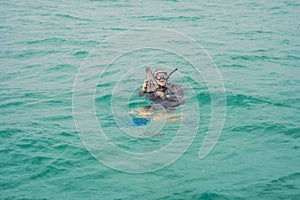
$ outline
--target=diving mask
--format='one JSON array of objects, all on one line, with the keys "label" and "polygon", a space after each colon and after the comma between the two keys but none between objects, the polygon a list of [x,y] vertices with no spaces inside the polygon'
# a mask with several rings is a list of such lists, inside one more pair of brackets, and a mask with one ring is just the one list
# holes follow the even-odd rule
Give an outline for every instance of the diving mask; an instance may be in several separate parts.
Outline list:
[{"label": "diving mask", "polygon": [[168,77],[166,72],[159,72],[155,74],[154,78],[159,81],[163,81],[167,79],[167,77]]}]

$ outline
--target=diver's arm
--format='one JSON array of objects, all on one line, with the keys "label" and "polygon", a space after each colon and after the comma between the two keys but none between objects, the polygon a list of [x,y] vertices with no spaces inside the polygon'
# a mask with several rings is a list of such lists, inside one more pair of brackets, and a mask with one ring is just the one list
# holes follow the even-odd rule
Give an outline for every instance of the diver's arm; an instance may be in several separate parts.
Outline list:
[{"label": "diver's arm", "polygon": [[141,90],[139,93],[139,97],[140,97],[144,96],[145,92],[144,94]]},{"label": "diver's arm", "polygon": [[165,96],[163,92],[160,93],[159,91],[157,92],[145,93],[147,92],[140,91],[139,94],[140,98],[141,97],[145,95],[146,95],[146,98],[151,100],[155,100],[159,98],[162,99],[164,99]]},{"label": "diver's arm", "polygon": [[148,80],[145,80],[143,86],[142,85],[142,89],[139,93],[140,98],[141,97],[145,95],[146,95],[147,98],[151,100],[154,100],[159,98],[161,99],[165,99],[165,95],[164,92],[160,91],[162,90],[158,90],[155,92],[147,93],[147,86]]},{"label": "diver's arm", "polygon": [[153,93],[145,93],[147,99],[153,100],[157,100],[157,99],[162,97],[158,96],[156,92],[151,92]]},{"label": "diver's arm", "polygon": [[148,80],[144,80],[143,87],[142,85],[142,89],[139,93],[140,98],[141,96],[145,96],[143,95],[145,94],[147,90],[147,86]]},{"label": "diver's arm", "polygon": [[165,98],[170,101],[176,102],[180,105],[184,104],[185,103],[184,94],[184,90],[182,86],[178,84],[174,85],[171,89],[170,88],[168,94],[165,95]]}]

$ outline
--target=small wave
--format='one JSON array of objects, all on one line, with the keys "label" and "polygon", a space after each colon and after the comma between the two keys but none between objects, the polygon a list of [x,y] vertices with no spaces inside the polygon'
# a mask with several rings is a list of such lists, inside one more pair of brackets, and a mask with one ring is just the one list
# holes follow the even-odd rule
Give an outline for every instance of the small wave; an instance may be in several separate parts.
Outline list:
[{"label": "small wave", "polygon": [[286,1],[284,2],[287,6],[296,7],[300,6],[300,3],[298,1],[292,2]]},{"label": "small wave", "polygon": [[275,134],[282,134],[291,136],[295,138],[299,138],[300,137],[299,132],[300,134],[300,128],[296,127],[289,127],[286,125],[278,123],[270,122],[264,122],[260,123],[250,124],[246,125],[232,128],[231,131],[238,132],[245,132],[249,133],[257,131],[266,133]]},{"label": "small wave", "polygon": [[87,56],[89,53],[85,51],[78,51],[72,55],[79,56]]},{"label": "small wave", "polygon": [[49,57],[50,55],[57,54],[55,55],[61,54],[64,52],[60,50],[45,50],[29,49],[30,50],[18,51],[5,51],[5,56],[6,58],[19,59],[26,59],[35,58],[43,56],[45,56]]},{"label": "small wave", "polygon": [[183,195],[185,198],[183,199],[189,199],[206,200],[224,200],[235,199],[237,198],[229,197],[228,197],[222,194],[213,192],[206,192],[198,194],[195,194],[192,190],[188,189],[184,190],[186,191],[176,192],[174,192],[174,193],[167,196],[165,196],[162,198],[160,199],[182,199]]},{"label": "small wave", "polygon": [[23,140],[16,144],[16,146],[22,149],[28,149],[32,148],[33,144],[34,146],[35,141],[31,140],[27,140],[23,139]]},{"label": "small wave", "polygon": [[7,128],[3,130],[0,130],[0,137],[7,138],[8,138],[13,135],[15,134],[19,134],[24,132],[23,130],[19,129],[9,128]]},{"label": "small wave", "polygon": [[71,115],[65,115],[63,116],[52,116],[41,118],[42,121],[51,121],[51,122],[64,120],[68,120],[73,119],[73,116]]},{"label": "small wave", "polygon": [[196,21],[201,20],[205,18],[204,16],[191,16],[193,17],[187,16],[182,16],[170,17],[154,16],[134,16],[130,18],[137,18],[144,19],[150,21],[172,21],[177,20],[192,21]]},{"label": "small wave", "polygon": [[[225,200],[230,199],[232,198],[228,198],[224,195],[212,192],[207,192],[203,193],[200,195],[199,196],[197,199],[214,200],[214,199],[219,200]],[[194,195],[195,198],[192,199],[196,199],[196,196]]]},{"label": "small wave", "polygon": [[228,92],[226,94],[226,98],[227,106],[242,106],[254,104],[266,104],[275,106],[286,107],[291,107],[288,105],[277,102],[273,102],[273,101],[266,100],[262,98],[240,94],[235,94]]},{"label": "small wave", "polygon": [[225,67],[223,68],[230,68],[228,67],[235,68],[247,68],[247,66],[239,64],[222,64],[224,65],[220,65],[217,67],[221,68]]},{"label": "small wave", "polygon": [[30,179],[33,180],[43,178],[50,178],[58,174],[59,173],[64,172],[62,171],[66,172],[69,171],[65,168],[61,167],[52,165],[49,165],[47,166],[39,172],[30,176]]},{"label": "small wave", "polygon": [[108,30],[121,31],[125,31],[129,29],[125,28],[113,27],[108,27],[106,28],[101,28],[104,30]]},{"label": "small wave", "polygon": [[72,45],[89,45],[94,46],[98,44],[99,43],[95,40],[87,40],[83,41],[77,40],[69,40],[61,38],[55,37],[50,37],[52,38],[47,38],[35,40],[23,42],[20,43],[23,43],[31,45],[43,45],[41,44],[48,45],[61,45],[65,44]]},{"label": "small wave", "polygon": [[53,158],[42,156],[33,156],[30,161],[31,161],[31,165],[45,165],[49,164],[52,159],[53,161]]},{"label": "small wave", "polygon": [[56,43],[63,43],[67,41],[67,40],[60,38],[52,37],[54,38],[49,38],[38,40],[29,41],[25,42],[28,44],[32,44],[47,43],[53,43],[51,44]]},{"label": "small wave", "polygon": [[0,26],[0,30],[1,29],[13,30],[14,29],[10,26]]},{"label": "small wave", "polygon": [[77,17],[67,14],[57,14],[54,16],[65,18],[74,20],[87,21],[92,21],[90,19],[86,19]]},{"label": "small wave", "polygon": [[75,136],[73,135],[77,133],[72,132],[64,132],[66,131],[62,132],[61,131],[60,135],[68,137],[73,136]]},{"label": "small wave", "polygon": [[[299,189],[300,191],[299,185],[296,184],[300,177],[300,173],[299,172],[295,172],[286,176],[271,180],[267,182],[251,185],[244,189],[244,191],[246,191],[250,194],[246,197],[248,198],[244,197],[244,199],[253,199],[253,197],[257,198],[258,195],[261,199],[299,199]],[[251,191],[256,193],[251,194]]]},{"label": "small wave", "polygon": [[64,69],[69,69],[73,67],[72,65],[68,64],[58,64],[52,67],[50,67],[45,70],[50,71],[55,71],[53,72],[57,71],[60,71]]},{"label": "small wave", "polygon": [[296,180],[299,180],[300,176],[300,172],[297,172],[290,174],[279,178],[271,181],[271,183],[285,183],[290,181],[292,182]]},{"label": "small wave", "polygon": [[272,48],[269,48],[267,49],[258,49],[251,51],[255,53],[260,53],[273,51],[276,49]]},{"label": "small wave", "polygon": [[11,101],[9,102],[0,104],[0,108],[16,107],[23,105],[25,102],[23,101],[12,101],[14,102]]},{"label": "small wave", "polygon": [[260,56],[256,55],[235,55],[231,56],[231,59],[234,60],[242,60],[251,61],[255,61],[257,62],[259,60],[268,60],[270,59],[275,60],[279,60],[279,58],[277,57],[272,57],[265,55],[258,55]]},{"label": "small wave", "polygon": [[285,56],[281,59],[290,60],[300,60],[300,57],[298,56],[292,55],[289,55]]},{"label": "small wave", "polygon": [[103,95],[101,96],[96,98],[96,102],[100,102],[109,100],[110,98],[111,100],[112,95],[110,94],[105,94],[107,95]]},{"label": "small wave", "polygon": [[241,32],[230,32],[230,34],[235,35],[247,36],[251,36],[259,34],[264,34],[268,35],[270,34],[274,34],[274,32],[270,31],[254,30],[255,31]]}]

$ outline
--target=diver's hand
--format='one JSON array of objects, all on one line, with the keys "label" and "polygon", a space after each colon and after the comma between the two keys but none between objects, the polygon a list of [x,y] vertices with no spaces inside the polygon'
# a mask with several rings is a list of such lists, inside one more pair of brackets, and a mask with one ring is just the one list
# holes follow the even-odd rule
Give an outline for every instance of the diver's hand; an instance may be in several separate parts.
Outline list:
[{"label": "diver's hand", "polygon": [[158,90],[157,92],[156,90],[156,94],[162,99],[166,99],[165,98],[164,92]]},{"label": "diver's hand", "polygon": [[144,80],[143,87],[142,85],[142,90],[140,90],[144,93],[146,93],[147,89],[147,86],[148,80]]}]

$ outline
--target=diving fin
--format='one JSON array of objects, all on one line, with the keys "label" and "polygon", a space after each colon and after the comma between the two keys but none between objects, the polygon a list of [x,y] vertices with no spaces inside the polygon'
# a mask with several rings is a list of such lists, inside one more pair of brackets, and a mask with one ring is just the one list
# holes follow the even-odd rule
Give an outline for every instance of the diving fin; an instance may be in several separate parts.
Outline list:
[{"label": "diving fin", "polygon": [[146,92],[149,93],[155,92],[159,87],[154,77],[153,76],[153,75],[150,68],[148,68],[150,67],[146,68],[146,80],[148,81],[147,84]]}]

